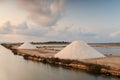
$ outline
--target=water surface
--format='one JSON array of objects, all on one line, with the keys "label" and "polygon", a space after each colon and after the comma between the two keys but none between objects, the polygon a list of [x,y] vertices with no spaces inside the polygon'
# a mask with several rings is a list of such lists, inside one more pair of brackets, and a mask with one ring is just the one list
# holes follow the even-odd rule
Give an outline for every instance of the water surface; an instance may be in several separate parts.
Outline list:
[{"label": "water surface", "polygon": [[91,74],[81,71],[78,71],[66,69],[65,68],[52,66],[48,64],[38,63],[30,61],[28,61],[24,60],[21,56],[13,55],[13,53],[9,50],[5,49],[4,47],[0,46],[0,80],[120,80],[120,79],[114,78],[110,78],[102,76],[98,76]]},{"label": "water surface", "polygon": [[120,55],[120,47],[115,47],[109,48],[101,47],[97,47],[96,50],[104,54],[111,54],[116,55]]}]

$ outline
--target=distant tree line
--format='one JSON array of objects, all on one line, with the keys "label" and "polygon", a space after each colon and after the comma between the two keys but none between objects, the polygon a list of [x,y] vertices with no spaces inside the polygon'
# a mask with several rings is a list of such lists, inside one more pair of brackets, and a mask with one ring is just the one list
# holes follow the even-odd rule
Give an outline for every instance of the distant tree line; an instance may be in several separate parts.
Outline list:
[{"label": "distant tree line", "polygon": [[61,41],[50,41],[46,42],[30,42],[33,44],[69,44],[71,42]]}]

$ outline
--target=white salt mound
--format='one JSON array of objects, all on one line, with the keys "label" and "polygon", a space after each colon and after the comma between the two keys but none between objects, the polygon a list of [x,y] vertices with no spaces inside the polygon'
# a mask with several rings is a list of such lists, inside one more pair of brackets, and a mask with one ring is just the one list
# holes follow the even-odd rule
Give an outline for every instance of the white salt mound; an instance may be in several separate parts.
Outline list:
[{"label": "white salt mound", "polygon": [[36,46],[35,46],[28,42],[26,42],[20,46],[19,49],[36,49]]},{"label": "white salt mound", "polygon": [[[0,46],[0,53],[1,53],[7,53],[12,52],[1,45]],[[1,55],[2,55],[3,54],[1,54]]]},{"label": "white salt mound", "polygon": [[86,59],[95,58],[99,58],[106,57],[104,55],[97,51],[93,48],[83,41],[73,41],[72,43],[67,46],[62,50],[55,55],[54,57],[64,59],[72,59],[77,60]]}]

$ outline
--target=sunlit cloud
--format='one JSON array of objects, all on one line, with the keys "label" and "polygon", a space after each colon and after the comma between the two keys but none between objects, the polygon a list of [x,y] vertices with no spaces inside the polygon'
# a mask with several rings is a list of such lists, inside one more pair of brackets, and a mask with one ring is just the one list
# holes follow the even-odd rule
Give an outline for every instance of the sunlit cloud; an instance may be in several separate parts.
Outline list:
[{"label": "sunlit cloud", "polygon": [[[120,39],[119,35],[120,35],[119,25],[120,11],[119,12],[120,5],[118,4],[120,1],[114,1],[114,3],[110,1],[109,5],[103,5],[101,4],[106,4],[102,0],[100,4],[97,0],[96,3],[92,3],[93,6],[91,6],[91,3],[84,1],[79,0],[75,1],[69,0],[0,0],[0,12],[1,10],[0,17],[0,32],[1,38],[0,40],[5,40],[7,41],[9,39],[14,40],[20,37],[20,40],[22,40],[22,36],[24,38],[32,39],[31,38],[37,39],[56,40],[74,40],[79,39],[87,41],[93,41],[93,42],[97,40],[100,42],[110,42],[119,41]],[[111,7],[112,4],[115,7]],[[96,9],[99,7],[101,9]],[[114,24],[116,25],[111,25]],[[48,27],[43,27],[46,26]]]},{"label": "sunlit cloud", "polygon": [[20,7],[25,10],[29,13],[28,18],[35,23],[36,23],[42,26],[52,26],[56,24],[62,16],[64,3],[64,0],[48,0],[50,1],[46,0],[17,0],[19,4]]}]

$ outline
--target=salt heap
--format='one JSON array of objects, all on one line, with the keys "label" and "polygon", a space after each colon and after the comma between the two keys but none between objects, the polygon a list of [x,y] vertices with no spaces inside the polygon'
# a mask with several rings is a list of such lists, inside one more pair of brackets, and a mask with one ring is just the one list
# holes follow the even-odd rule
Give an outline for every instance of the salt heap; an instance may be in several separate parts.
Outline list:
[{"label": "salt heap", "polygon": [[62,50],[55,55],[54,57],[62,59],[72,59],[77,60],[86,59],[95,58],[99,58],[106,57],[104,55],[97,51],[93,48],[83,41],[73,41],[72,43],[67,46]]},{"label": "salt heap", "polygon": [[26,42],[20,46],[19,49],[36,49],[36,46],[35,46],[28,42]]},{"label": "salt heap", "polygon": [[[11,53],[12,52],[1,45],[0,46],[0,53]],[[1,55],[2,55],[3,54],[1,54]]]}]

